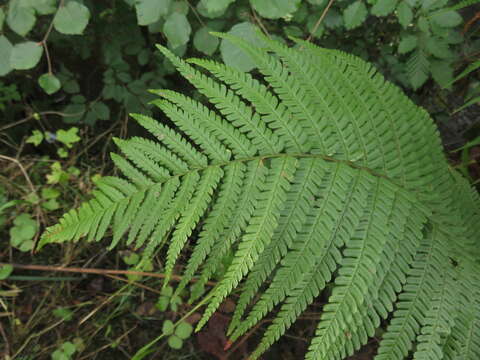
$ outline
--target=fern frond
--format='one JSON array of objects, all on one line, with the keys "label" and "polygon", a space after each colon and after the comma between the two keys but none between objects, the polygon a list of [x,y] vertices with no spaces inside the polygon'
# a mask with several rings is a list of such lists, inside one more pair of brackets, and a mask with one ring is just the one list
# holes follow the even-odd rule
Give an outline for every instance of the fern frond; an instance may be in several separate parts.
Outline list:
[{"label": "fern frond", "polygon": [[[240,98],[227,88],[202,74],[187,63],[175,56],[165,48],[157,45],[160,51],[179,69],[180,73],[202,93],[209,98],[216,107],[235,127],[231,127],[231,132],[234,132],[234,138],[243,138],[242,133],[246,133],[252,140],[253,144],[244,145],[242,153],[245,156],[250,156],[259,151],[272,154],[279,152],[283,149],[283,142],[267,127],[260,121],[260,117],[253,112],[251,108],[243,103]],[[220,125],[226,126],[221,118],[217,117],[210,122],[214,129]],[[246,139],[241,142],[249,143]]]},{"label": "fern frond", "polygon": [[289,188],[298,162],[295,158],[285,157],[286,158],[272,159],[267,173],[263,183],[258,183],[259,195],[258,203],[239,243],[233,259],[232,263],[227,270],[223,279],[213,291],[212,298],[202,318],[197,325],[197,330],[202,327],[224,299],[248,272],[256,261],[261,253],[272,239],[273,233],[278,223],[278,219]]},{"label": "fern frond", "polygon": [[375,358],[376,360],[397,359],[402,359],[407,356],[412,347],[416,334],[419,334],[420,329],[432,304],[432,300],[436,291],[441,283],[439,277],[443,273],[439,267],[448,263],[445,252],[445,248],[442,244],[446,237],[436,225],[431,231],[421,244],[402,292],[399,296],[399,300],[396,310],[378,349],[378,354]]},{"label": "fern frond", "polygon": [[[214,161],[221,163],[228,161],[231,157],[231,152],[218,138],[214,136],[213,132],[201,126],[199,122],[189,114],[168,101],[162,100],[155,100],[151,102],[162,110],[181,130],[191,137],[191,139],[207,153],[209,158]],[[157,94],[161,93],[160,90]]]},{"label": "fern frond", "polygon": [[237,326],[246,308],[263,283],[272,272],[291,247],[297,235],[299,235],[308,217],[312,215],[317,210],[314,206],[316,197],[319,192],[320,182],[323,176],[324,169],[314,159],[300,159],[297,171],[291,187],[288,191],[284,209],[280,215],[279,224],[273,236],[273,241],[265,249],[260,256],[258,261],[252,269],[243,287],[243,291],[236,305],[235,312],[230,324],[229,333]]},{"label": "fern frond", "polygon": [[[259,186],[265,181],[266,169],[261,160],[257,160],[249,163],[240,193],[241,195],[237,202],[236,206],[225,227],[224,231],[218,238],[213,245],[210,255],[206,261],[201,275],[197,282],[192,290],[192,294],[201,294],[200,290],[216,271],[221,263],[223,258],[231,248],[234,243],[240,236],[244,229],[247,225],[259,200],[260,194],[260,190]],[[196,297],[192,296],[190,302],[194,301]]]},{"label": "fern frond", "polygon": [[191,146],[182,136],[166,126],[147,116],[139,114],[130,114],[136,121],[153,135],[170,150],[180,158],[186,161],[190,166],[199,168],[204,166],[208,163],[206,157]]},{"label": "fern frond", "polygon": [[167,285],[175,263],[180,252],[195,227],[209,204],[212,195],[223,175],[223,169],[216,167],[210,167],[205,170],[195,191],[196,192],[186,208],[182,213],[181,217],[173,234],[167,254],[165,269],[165,272],[167,276],[164,284]]},{"label": "fern frond", "polygon": [[189,260],[181,280],[176,290],[176,295],[180,292],[192,278],[211,250],[215,243],[223,241],[221,236],[224,232],[229,221],[234,215],[235,203],[240,195],[245,174],[246,168],[245,164],[238,162],[225,167],[225,175],[224,180],[220,186],[218,198],[213,205],[209,216],[206,220],[196,245]]},{"label": "fern frond", "polygon": [[[271,129],[276,131],[284,140],[288,150],[302,153],[310,147],[302,127],[293,120],[293,116],[285,105],[278,100],[266,87],[250,75],[214,62],[207,62],[196,59],[192,59],[189,61],[205,68],[220,79],[228,84],[240,95],[252,103],[256,112],[262,114],[262,119]],[[279,64],[275,63],[277,67],[280,72]],[[283,74],[283,78],[286,78],[287,74]]]},{"label": "fern frond", "polygon": [[[196,328],[200,330],[234,288],[239,288],[237,306],[227,333],[232,343],[268,316],[272,319],[250,359],[257,359],[280,338],[319,295],[329,296],[305,358],[342,360],[368,342],[385,320],[389,322],[375,358],[381,360],[421,359],[477,359],[480,355],[480,274],[478,238],[480,231],[480,199],[477,192],[447,163],[436,128],[429,116],[380,75],[371,64],[343,52],[319,48],[296,38],[297,46],[294,50],[260,35],[257,46],[226,34],[217,34],[246,51],[257,64],[261,78],[229,68],[212,60],[191,59],[187,63],[162,47],[158,48],[210,103],[205,104],[169,90],[151,91],[163,98],[153,101],[175,125],[173,129],[145,115],[131,115],[157,139],[114,139],[122,155],[111,154],[122,176],[100,178],[90,200],[70,211],[42,235],[40,246],[54,242],[77,241],[83,237],[92,242],[111,235],[110,249],[122,243],[142,249],[140,267],[158,253],[164,260],[165,286],[171,278],[180,256],[188,258],[176,295],[195,279],[190,289],[190,302],[202,295],[209,280],[215,277],[216,283],[205,299],[206,310]],[[424,54],[416,52],[410,61],[410,72],[425,72]],[[206,69],[216,80],[202,73]]]}]

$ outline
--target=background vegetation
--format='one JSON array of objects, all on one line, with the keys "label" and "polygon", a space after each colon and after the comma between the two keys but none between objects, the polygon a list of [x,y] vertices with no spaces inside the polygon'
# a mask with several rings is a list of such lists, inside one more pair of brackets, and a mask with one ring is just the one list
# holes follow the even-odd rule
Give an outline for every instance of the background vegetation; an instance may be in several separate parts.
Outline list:
[{"label": "background vegetation", "polygon": [[[86,198],[97,178],[114,172],[108,154],[114,148],[110,138],[143,133],[128,117],[129,112],[151,113],[149,88],[168,88],[188,92],[192,89],[175,73],[172,66],[154,47],[155,43],[165,44],[179,56],[210,56],[242,70],[255,72],[255,63],[239,49],[208,34],[210,30],[230,32],[253,42],[253,26],[259,26],[268,36],[288,42],[288,36],[304,38],[323,46],[348,51],[374,63],[387,78],[401,86],[417,103],[426,107],[438,124],[453,166],[459,167],[474,183],[480,178],[478,136],[478,76],[475,71],[480,52],[478,1],[418,0],[202,0],[198,1],[150,0],[11,0],[0,3],[0,232],[0,262],[12,264],[38,264],[36,269],[7,266],[0,267],[0,349],[6,357],[21,359],[108,359],[114,356],[128,358],[163,331],[167,336],[156,347],[152,358],[227,359],[243,358],[249,349],[248,337],[226,353],[223,349],[225,328],[233,309],[228,300],[201,334],[191,335],[191,324],[199,319],[195,311],[175,330],[170,326],[190,312],[182,297],[173,299],[171,289],[160,293],[162,259],[157,259],[150,266],[157,276],[143,277],[128,270],[138,262],[138,254],[127,248],[119,252],[104,251],[102,245],[79,243],[50,248],[37,254],[32,251],[44,226],[53,224],[60,215]],[[294,329],[296,336],[284,339],[272,349],[266,358],[294,359],[305,350],[319,314],[313,305]],[[369,359],[376,346],[373,341],[357,358]],[[51,271],[55,265],[76,268],[69,274]],[[117,273],[99,269],[123,269]]]}]

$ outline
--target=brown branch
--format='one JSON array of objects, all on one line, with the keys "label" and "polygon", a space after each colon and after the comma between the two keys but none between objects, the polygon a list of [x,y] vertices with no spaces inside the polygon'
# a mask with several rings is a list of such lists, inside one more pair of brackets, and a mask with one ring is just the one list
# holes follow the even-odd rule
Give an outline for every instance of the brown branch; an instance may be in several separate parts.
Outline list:
[{"label": "brown branch", "polygon": [[[112,274],[129,275],[135,275],[158,278],[165,279],[167,275],[160,273],[146,272],[130,270],[120,270],[110,269],[90,268],[64,267],[41,265],[29,265],[10,263],[6,263],[0,262],[0,266],[10,265],[14,268],[18,269],[31,270],[43,271],[62,272],[79,273],[90,274],[97,274],[107,276]],[[183,277],[178,275],[171,275],[169,279],[176,281],[181,281]],[[210,286],[215,286],[217,283],[209,281],[210,282],[205,283]],[[196,282],[196,278],[189,281],[192,282]]]},{"label": "brown branch", "polygon": [[310,42],[313,36],[313,35],[318,29],[324,19],[330,8],[335,0],[330,0],[326,7],[310,32],[310,33],[306,41],[309,42]]}]

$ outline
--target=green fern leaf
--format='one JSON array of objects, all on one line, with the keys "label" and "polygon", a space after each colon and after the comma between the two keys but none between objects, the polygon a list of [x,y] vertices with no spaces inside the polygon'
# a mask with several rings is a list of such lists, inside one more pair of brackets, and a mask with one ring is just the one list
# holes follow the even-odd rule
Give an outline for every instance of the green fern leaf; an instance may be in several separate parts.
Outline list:
[{"label": "green fern leaf", "polygon": [[[162,98],[152,101],[175,125],[175,129],[141,114],[131,114],[155,139],[114,139],[122,155],[110,155],[123,177],[103,177],[97,183],[90,200],[65,215],[42,235],[40,247],[49,243],[85,240],[96,241],[111,237],[110,249],[123,245],[138,247],[142,254],[140,268],[158,254],[164,259],[165,286],[170,282],[180,256],[187,258],[176,296],[191,282],[190,303],[209,291],[200,304],[207,306],[196,330],[200,330],[234,289],[239,289],[237,305],[227,333],[231,344],[268,317],[273,319],[250,358],[257,359],[276,342],[321,294],[328,297],[305,359],[345,359],[366,344],[384,322],[389,322],[374,359],[381,360],[422,359],[480,359],[480,272],[478,242],[480,230],[480,196],[447,162],[435,125],[426,112],[415,105],[365,61],[340,51],[324,49],[296,38],[297,48],[291,49],[260,34],[257,46],[227,34],[216,34],[247,52],[259,69],[259,77],[238,71],[216,62],[202,59],[182,60],[160,45],[159,49],[210,103],[205,104],[169,90],[151,90]],[[417,48],[407,66],[415,87],[420,87],[428,75],[424,53]],[[218,281],[212,289],[207,285],[213,277]]]}]

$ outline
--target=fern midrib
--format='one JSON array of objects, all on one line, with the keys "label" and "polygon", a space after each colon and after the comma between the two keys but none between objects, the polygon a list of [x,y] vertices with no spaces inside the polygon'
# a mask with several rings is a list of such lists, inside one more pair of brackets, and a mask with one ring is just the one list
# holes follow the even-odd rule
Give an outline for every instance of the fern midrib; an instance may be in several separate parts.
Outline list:
[{"label": "fern midrib", "polygon": [[[374,170],[364,166],[362,166],[347,160],[341,160],[333,158],[329,156],[318,154],[288,153],[280,153],[282,154],[261,155],[245,158],[241,158],[223,162],[213,163],[203,167],[194,168],[184,172],[171,176],[166,180],[140,187],[137,193],[143,191],[147,191],[158,184],[168,182],[175,178],[179,178],[194,172],[204,171],[209,168],[216,167],[222,167],[230,165],[234,163],[243,163],[258,160],[258,161],[284,157],[309,158],[319,159],[330,162],[344,164],[357,170],[365,171],[373,176],[385,179],[394,185],[410,193],[421,193],[422,189],[416,190],[408,189],[403,185],[398,183],[398,182],[384,174],[381,174]],[[111,206],[117,206],[118,202],[113,202]],[[124,199],[133,196],[135,193],[124,197]],[[106,207],[102,209],[106,211],[111,207]],[[46,234],[47,238],[50,234]]]},{"label": "fern midrib", "polygon": [[[307,158],[312,158],[319,159],[330,162],[344,164],[357,170],[365,171],[375,177],[382,178],[390,182],[394,185],[408,192],[412,193],[423,192],[420,190],[416,191],[406,187],[395,180],[389,177],[385,174],[382,174],[377,171],[367,167],[359,165],[351,161],[338,159],[326,155],[318,154],[294,153],[283,153],[279,154],[260,155],[246,158],[240,158],[223,162],[212,163],[203,167],[194,168],[179,174],[173,175],[161,183],[168,181],[176,177],[181,177],[193,172],[203,171],[209,168],[216,167],[222,167],[230,165],[234,163],[240,163],[260,160],[265,160],[284,157]],[[157,183],[142,187],[142,190],[146,190],[159,183]]]}]

